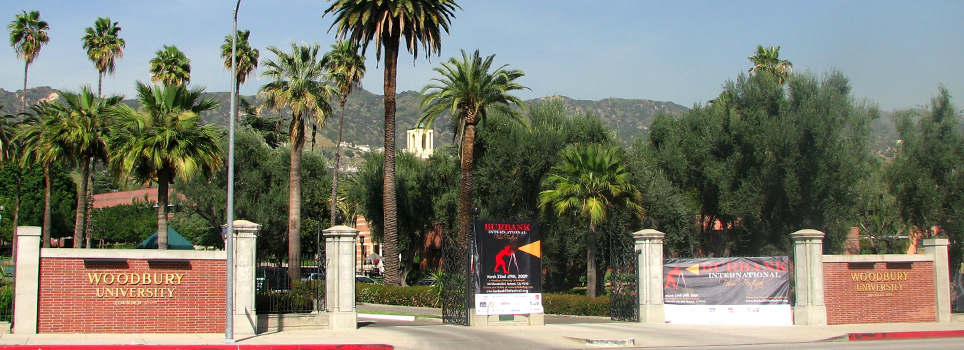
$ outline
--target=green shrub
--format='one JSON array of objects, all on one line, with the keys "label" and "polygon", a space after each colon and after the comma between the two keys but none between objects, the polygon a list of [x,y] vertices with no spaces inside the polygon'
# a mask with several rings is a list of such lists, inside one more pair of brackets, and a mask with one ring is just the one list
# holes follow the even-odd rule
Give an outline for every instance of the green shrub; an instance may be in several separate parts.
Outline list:
[{"label": "green shrub", "polygon": [[0,321],[11,321],[12,317],[13,295],[13,291],[12,284],[4,283],[0,288]]},{"label": "green shrub", "polygon": [[594,298],[578,295],[552,294],[543,294],[543,305],[545,314],[552,314],[582,316],[601,316],[606,317],[610,316],[610,296],[603,296]]},{"label": "green shrub", "polygon": [[356,301],[366,303],[407,306],[428,307],[437,307],[435,295],[433,291],[434,287],[422,286],[403,287],[393,286],[377,285],[358,283],[356,286]]}]

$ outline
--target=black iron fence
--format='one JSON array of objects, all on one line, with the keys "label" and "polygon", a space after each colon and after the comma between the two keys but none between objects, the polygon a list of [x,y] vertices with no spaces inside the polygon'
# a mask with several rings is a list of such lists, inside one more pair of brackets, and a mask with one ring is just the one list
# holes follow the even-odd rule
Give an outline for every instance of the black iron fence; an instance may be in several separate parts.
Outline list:
[{"label": "black iron fence", "polygon": [[323,242],[320,243],[316,254],[301,261],[300,275],[295,278],[289,272],[289,262],[286,258],[272,257],[260,257],[256,269],[255,294],[256,309],[259,313],[268,314],[321,312],[326,310],[325,291],[325,278],[326,274]]},{"label": "black iron fence", "polygon": [[610,308],[611,319],[617,321],[639,322],[638,259],[639,255],[635,250],[634,242],[631,237],[621,237],[617,236],[610,240],[610,267],[607,273],[607,286],[611,289]]}]

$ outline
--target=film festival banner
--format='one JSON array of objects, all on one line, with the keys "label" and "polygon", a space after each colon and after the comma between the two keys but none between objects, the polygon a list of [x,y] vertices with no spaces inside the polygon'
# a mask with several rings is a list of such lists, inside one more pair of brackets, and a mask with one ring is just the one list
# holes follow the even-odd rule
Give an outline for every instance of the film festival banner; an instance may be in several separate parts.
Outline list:
[{"label": "film festival banner", "polygon": [[541,238],[537,222],[519,222],[475,221],[476,251],[473,262],[475,282],[475,307],[477,315],[502,315],[543,313],[542,294]]},{"label": "film festival banner", "polygon": [[776,257],[696,258],[683,259],[677,258],[664,259],[664,306],[666,322],[677,324],[722,324],[745,325],[793,325],[792,307],[789,300],[790,283],[789,260],[787,256]]}]

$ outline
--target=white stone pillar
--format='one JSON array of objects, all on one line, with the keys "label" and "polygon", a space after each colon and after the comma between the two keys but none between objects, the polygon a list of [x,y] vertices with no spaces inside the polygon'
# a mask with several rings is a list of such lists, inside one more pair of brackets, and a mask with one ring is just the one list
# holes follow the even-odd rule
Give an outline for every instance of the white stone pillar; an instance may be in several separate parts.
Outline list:
[{"label": "white stone pillar", "polygon": [[949,240],[946,238],[932,238],[923,240],[924,252],[934,257],[934,273],[936,293],[937,309],[937,321],[941,323],[947,323],[951,322],[951,308],[949,266],[948,257],[948,248]]},{"label": "white stone pillar", "polygon": [[17,230],[18,234],[17,251],[14,298],[13,333],[22,334],[37,334],[37,328],[39,297],[40,244],[41,234],[41,228],[34,226],[20,226]]},{"label": "white stone pillar", "polygon": [[340,225],[324,230],[326,257],[326,310],[329,315],[329,328],[335,330],[342,329],[357,329],[357,315],[355,307],[355,240],[359,231],[353,228]]},{"label": "white stone pillar", "polygon": [[827,314],[824,299],[824,290],[823,255],[822,240],[825,234],[819,231],[810,229],[804,229],[791,234],[794,244],[794,271],[796,298],[794,309],[794,325],[827,325]]},{"label": "white stone pillar", "polygon": [[234,247],[235,251],[234,262],[235,266],[234,277],[234,296],[235,300],[234,325],[234,333],[236,337],[257,334],[257,314],[255,306],[256,260],[256,245],[257,235],[260,230],[261,225],[245,220],[236,220],[232,223],[235,234]]},{"label": "white stone pillar", "polygon": [[639,318],[641,323],[653,323],[660,324],[665,323],[665,314],[663,300],[663,243],[664,233],[651,229],[647,229],[632,233],[635,240],[635,249],[638,256],[638,267],[639,311]]}]

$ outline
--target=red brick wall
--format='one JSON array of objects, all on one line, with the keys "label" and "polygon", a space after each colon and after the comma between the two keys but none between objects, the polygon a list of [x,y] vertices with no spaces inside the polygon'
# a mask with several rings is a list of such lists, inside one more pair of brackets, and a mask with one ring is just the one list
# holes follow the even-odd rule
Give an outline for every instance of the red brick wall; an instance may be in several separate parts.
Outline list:
[{"label": "red brick wall", "polygon": [[[217,333],[225,331],[225,307],[226,281],[224,260],[190,260],[176,261],[125,259],[113,260],[99,260],[76,258],[42,258],[40,264],[38,320],[38,333]],[[144,284],[144,274],[150,274],[151,284]],[[100,279],[96,282],[91,281],[92,275]]]},{"label": "red brick wall", "polygon": [[[923,322],[937,322],[936,298],[932,262],[918,262],[909,263],[866,263],[824,262],[825,298],[828,324]],[[859,290],[869,286],[871,290]],[[853,280],[856,273],[858,281]],[[862,273],[869,275],[858,275]],[[860,279],[865,276],[865,280]]]}]

